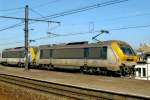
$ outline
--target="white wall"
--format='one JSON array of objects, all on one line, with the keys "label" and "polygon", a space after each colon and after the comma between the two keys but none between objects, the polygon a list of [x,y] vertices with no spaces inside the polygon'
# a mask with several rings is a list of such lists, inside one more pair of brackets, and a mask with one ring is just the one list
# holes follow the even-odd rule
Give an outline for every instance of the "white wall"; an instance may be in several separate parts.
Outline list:
[{"label": "white wall", "polygon": [[[144,63],[146,64],[139,63],[141,64],[138,64],[135,66],[136,70],[136,75],[135,79],[149,80],[150,80],[150,63]],[[143,76],[143,70],[145,67],[145,76]],[[141,72],[141,75],[138,70],[136,69],[140,68]]]}]

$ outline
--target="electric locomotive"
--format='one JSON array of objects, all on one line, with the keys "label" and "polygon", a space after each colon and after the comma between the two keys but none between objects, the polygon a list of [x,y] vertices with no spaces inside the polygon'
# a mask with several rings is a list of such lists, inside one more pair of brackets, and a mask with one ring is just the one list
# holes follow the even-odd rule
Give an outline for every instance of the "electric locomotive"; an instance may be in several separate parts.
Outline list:
[{"label": "electric locomotive", "polygon": [[128,75],[134,75],[134,67],[136,64],[137,58],[136,54],[129,44],[126,43],[126,42],[115,40],[108,40],[110,41],[105,41],[96,43],[80,42],[72,43],[57,45],[43,45],[39,46],[38,54],[37,55],[36,60],[36,64],[39,66],[46,66],[50,69],[53,69],[58,67],[63,68],[67,68],[80,69],[81,72],[86,73],[94,73],[113,74],[125,76]]},{"label": "electric locomotive", "polygon": [[[5,49],[2,51],[1,60],[1,64],[8,65],[17,65],[21,67],[24,67],[25,65],[25,59],[26,61],[25,55],[25,51],[24,47],[18,47],[14,48]],[[29,50],[28,58],[26,59],[29,59],[29,64],[35,63],[36,55],[37,51],[36,47],[30,47]]]}]

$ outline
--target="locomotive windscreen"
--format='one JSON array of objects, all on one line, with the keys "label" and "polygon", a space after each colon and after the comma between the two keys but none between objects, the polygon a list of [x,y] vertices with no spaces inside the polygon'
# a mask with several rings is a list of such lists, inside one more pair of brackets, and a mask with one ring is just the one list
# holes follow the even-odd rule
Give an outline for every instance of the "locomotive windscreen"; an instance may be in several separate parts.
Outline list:
[{"label": "locomotive windscreen", "polygon": [[127,46],[122,46],[120,47],[122,51],[125,55],[131,56],[135,55],[135,53],[131,47]]}]

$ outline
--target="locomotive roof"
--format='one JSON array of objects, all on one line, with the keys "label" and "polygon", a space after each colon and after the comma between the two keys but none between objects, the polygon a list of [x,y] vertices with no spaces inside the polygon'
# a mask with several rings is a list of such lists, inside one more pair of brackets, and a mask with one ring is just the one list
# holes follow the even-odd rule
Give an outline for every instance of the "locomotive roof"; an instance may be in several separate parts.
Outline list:
[{"label": "locomotive roof", "polygon": [[[21,51],[26,49],[23,47],[16,47],[14,48],[9,48],[2,50],[5,51]],[[29,48],[37,48],[33,46],[31,47]]]},{"label": "locomotive roof", "polygon": [[108,41],[104,41],[102,42],[106,45],[111,45],[112,42],[117,42],[119,45],[124,46],[129,46],[129,44],[127,42],[119,40],[110,40]]},{"label": "locomotive roof", "polygon": [[15,48],[9,48],[2,50],[5,51],[17,51],[24,50],[24,47],[17,47]]},{"label": "locomotive roof", "polygon": [[[40,45],[39,48],[46,48],[44,49],[49,48],[75,48],[88,47],[95,47],[106,46],[110,46],[112,42],[117,42],[119,45],[124,46],[129,46],[126,42],[118,40],[111,40],[107,41],[104,41],[95,43],[91,43],[85,42],[86,43],[81,42],[77,43],[73,44],[75,43],[61,44],[59,44],[55,45],[57,44],[52,45],[48,44],[49,45]],[[82,44],[79,44],[80,43]]]}]

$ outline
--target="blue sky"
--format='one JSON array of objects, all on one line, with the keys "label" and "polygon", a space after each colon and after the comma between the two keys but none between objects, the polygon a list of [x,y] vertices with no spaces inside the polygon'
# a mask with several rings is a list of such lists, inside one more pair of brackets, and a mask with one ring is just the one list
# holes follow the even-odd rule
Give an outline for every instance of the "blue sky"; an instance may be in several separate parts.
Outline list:
[{"label": "blue sky", "polygon": [[[65,36],[61,36],[53,37],[42,39],[30,44],[30,45],[51,44],[65,43],[69,42],[82,41],[87,41],[94,42],[96,41],[92,41],[92,37],[99,33],[88,33],[89,30],[94,28],[95,31],[104,29],[110,31],[110,34],[104,34],[99,37],[100,41],[109,40],[122,40],[128,42],[132,47],[137,48],[139,47],[140,43],[149,43],[150,45],[150,27],[140,28],[134,28],[122,30],[112,30],[111,32],[111,29],[116,29],[124,27],[137,26],[150,25],[150,8],[149,3],[150,5],[150,0],[128,0],[127,2],[111,5],[90,10],[83,12],[56,18],[49,20],[60,21],[62,25],[54,24],[50,24],[43,22],[38,22],[29,25],[29,29],[34,29],[29,31],[29,37],[30,39],[34,39],[44,37],[48,37],[47,32],[51,32],[57,34],[65,34],[80,33],[84,33],[84,34]],[[36,13],[31,10],[29,10],[29,17],[32,18],[39,18],[42,16],[52,15],[58,13],[72,9],[75,9],[83,7],[94,4],[99,3],[105,2],[111,0],[0,0],[0,15],[3,16],[24,17],[24,8],[22,8],[17,10],[5,11],[1,11],[4,10],[15,8],[25,7],[25,5],[29,5],[29,9],[30,8],[37,12]],[[23,43],[24,37],[24,26],[14,28],[3,31],[0,31],[0,49],[14,47],[22,46],[25,44]],[[6,27],[22,22],[21,20],[4,19],[0,18],[0,30]],[[23,42],[21,43],[15,43],[17,42]]]}]

